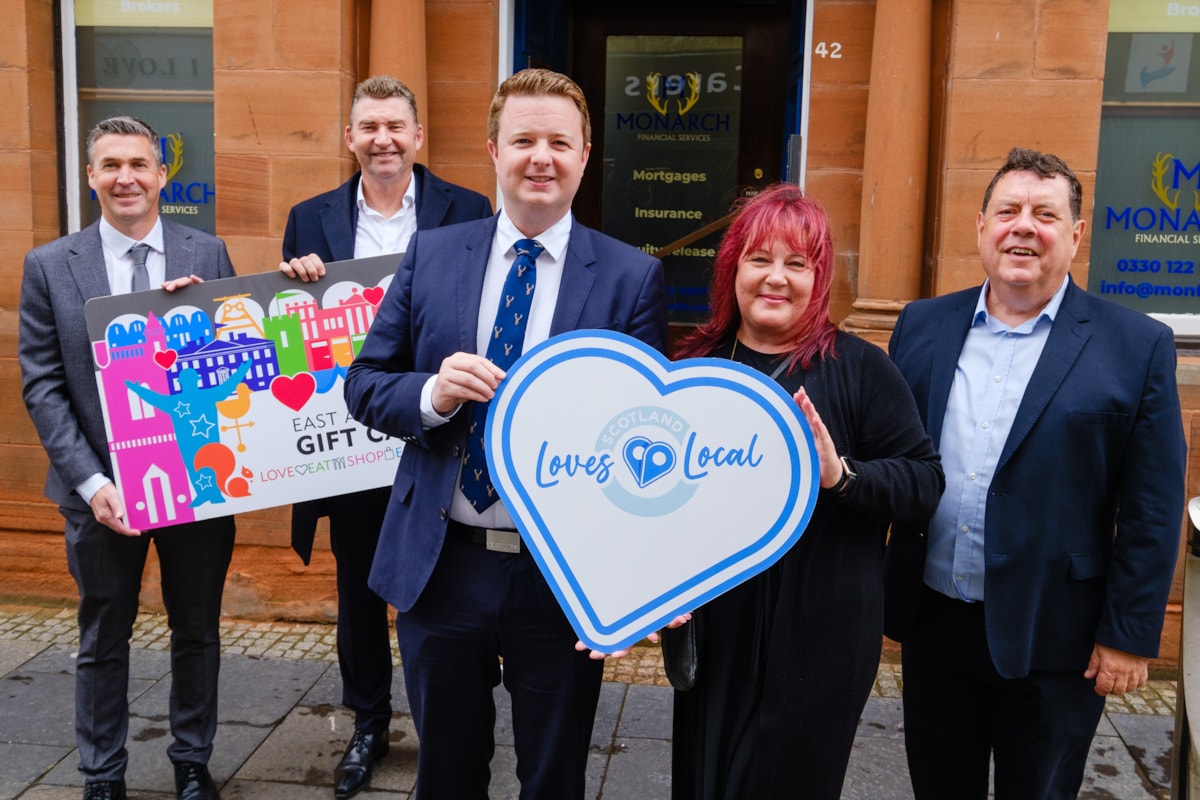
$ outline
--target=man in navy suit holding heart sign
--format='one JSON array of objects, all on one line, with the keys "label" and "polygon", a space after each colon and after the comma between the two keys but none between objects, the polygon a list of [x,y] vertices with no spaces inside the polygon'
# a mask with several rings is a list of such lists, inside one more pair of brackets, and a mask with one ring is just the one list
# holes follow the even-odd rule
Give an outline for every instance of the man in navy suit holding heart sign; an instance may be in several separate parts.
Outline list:
[{"label": "man in navy suit holding heart sign", "polygon": [[420,743],[416,793],[433,797],[487,798],[495,712],[491,691],[502,680],[512,696],[514,735],[523,797],[556,800],[584,795],[587,754],[602,675],[602,654],[576,651],[576,636],[491,485],[482,449],[487,406],[516,355],[555,334],[578,329],[609,329],[628,334],[662,351],[667,341],[662,265],[657,259],[578,224],[569,211],[591,151],[587,103],[577,84],[559,73],[530,68],[508,78],[498,89],[489,111],[488,144],[502,193],[502,210],[492,219],[416,233],[346,383],[347,405],[358,421],[408,442],[399,465],[369,585],[398,609],[397,629],[410,704]]}]

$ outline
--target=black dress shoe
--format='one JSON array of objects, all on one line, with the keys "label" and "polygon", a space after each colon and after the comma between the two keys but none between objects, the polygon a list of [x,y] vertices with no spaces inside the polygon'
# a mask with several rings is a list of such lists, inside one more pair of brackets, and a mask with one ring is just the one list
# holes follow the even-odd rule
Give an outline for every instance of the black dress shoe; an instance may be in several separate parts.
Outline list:
[{"label": "black dress shoe", "polygon": [[353,796],[366,787],[370,781],[373,763],[383,758],[389,751],[388,731],[377,733],[355,732],[345,752],[334,771],[335,795],[339,800],[344,800]]},{"label": "black dress shoe", "polygon": [[104,781],[84,784],[83,800],[126,800],[126,788],[123,781]]},{"label": "black dress shoe", "polygon": [[180,762],[174,764],[175,774],[175,783],[178,800],[220,800],[220,795],[206,765],[189,762]]}]

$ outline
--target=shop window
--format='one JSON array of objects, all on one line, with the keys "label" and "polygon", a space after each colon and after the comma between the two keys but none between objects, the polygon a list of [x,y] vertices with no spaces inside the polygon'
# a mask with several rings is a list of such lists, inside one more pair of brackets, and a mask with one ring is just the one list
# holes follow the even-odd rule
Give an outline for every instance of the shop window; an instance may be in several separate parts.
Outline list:
[{"label": "shop window", "polygon": [[131,115],[146,121],[160,136],[163,162],[167,167],[167,182],[161,197],[160,212],[165,218],[215,233],[215,204],[213,122],[212,0],[63,0],[64,119],[67,145],[68,227],[72,232],[91,223],[100,216],[100,207],[86,181],[86,133],[97,121],[113,115]]},{"label": "shop window", "polygon": [[1088,288],[1095,294],[1164,319],[1180,333],[1195,334],[1200,330],[1200,206],[1200,3],[1148,3],[1135,0],[1111,0],[1110,14]]}]

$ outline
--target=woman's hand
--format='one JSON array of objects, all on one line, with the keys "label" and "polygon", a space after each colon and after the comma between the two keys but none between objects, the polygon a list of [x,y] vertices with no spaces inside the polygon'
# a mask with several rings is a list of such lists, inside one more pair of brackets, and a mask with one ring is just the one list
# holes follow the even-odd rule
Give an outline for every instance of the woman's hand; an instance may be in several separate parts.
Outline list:
[{"label": "woman's hand", "polygon": [[794,394],[794,400],[804,415],[812,431],[820,465],[820,480],[819,484],[821,488],[831,488],[841,480],[843,468],[835,446],[826,428],[804,388],[802,387]]}]

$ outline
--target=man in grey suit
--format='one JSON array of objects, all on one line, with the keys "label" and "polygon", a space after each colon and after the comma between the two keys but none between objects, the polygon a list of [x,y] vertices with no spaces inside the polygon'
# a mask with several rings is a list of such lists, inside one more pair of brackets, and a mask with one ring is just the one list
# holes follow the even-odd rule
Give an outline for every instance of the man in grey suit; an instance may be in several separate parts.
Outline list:
[{"label": "man in grey suit", "polygon": [[79,589],[75,724],[85,800],[124,800],[127,761],[129,645],[149,543],[153,539],[161,569],[162,594],[171,630],[170,759],[174,763],[176,791],[181,800],[220,799],[207,767],[217,723],[217,685],[220,653],[219,618],[223,586],[235,539],[232,517],[143,531],[129,528],[120,494],[114,484],[83,306],[88,299],[158,286],[172,290],[194,282],[235,276],[224,243],[215,237],[159,218],[158,201],[167,177],[157,134],[143,122],[133,117],[114,117],[99,122],[88,134],[88,180],[100,203],[103,217],[88,228],[30,251],[25,258],[21,292],[18,357],[23,379],[23,398],[50,462],[45,491],[64,516],[67,562]]}]

